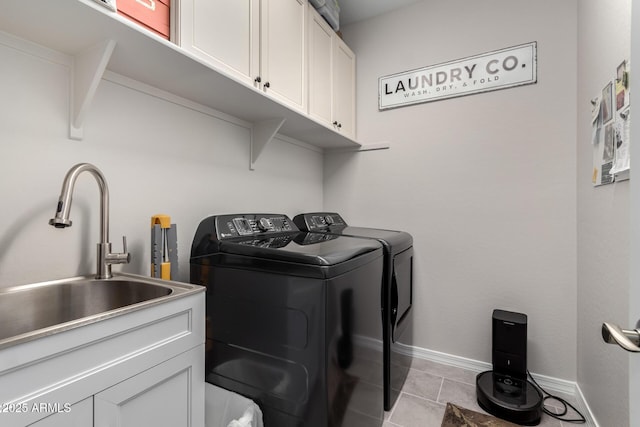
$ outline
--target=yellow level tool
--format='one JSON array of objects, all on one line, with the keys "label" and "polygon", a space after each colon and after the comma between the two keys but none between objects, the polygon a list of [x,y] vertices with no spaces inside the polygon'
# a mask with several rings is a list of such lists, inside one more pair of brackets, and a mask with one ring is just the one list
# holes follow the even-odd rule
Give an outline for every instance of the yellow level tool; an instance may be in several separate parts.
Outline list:
[{"label": "yellow level tool", "polygon": [[171,224],[171,217],[163,214],[159,214],[151,217],[151,276],[167,280],[171,280],[176,276],[177,270],[177,234],[175,224]]}]

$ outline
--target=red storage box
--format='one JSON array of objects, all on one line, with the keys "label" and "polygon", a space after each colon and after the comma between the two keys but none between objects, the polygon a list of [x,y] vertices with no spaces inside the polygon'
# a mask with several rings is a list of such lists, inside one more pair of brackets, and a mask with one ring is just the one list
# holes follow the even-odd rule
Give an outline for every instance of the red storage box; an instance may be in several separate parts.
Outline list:
[{"label": "red storage box", "polygon": [[164,38],[169,40],[170,28],[170,0],[117,0],[117,9],[119,14],[126,17],[152,31]]}]

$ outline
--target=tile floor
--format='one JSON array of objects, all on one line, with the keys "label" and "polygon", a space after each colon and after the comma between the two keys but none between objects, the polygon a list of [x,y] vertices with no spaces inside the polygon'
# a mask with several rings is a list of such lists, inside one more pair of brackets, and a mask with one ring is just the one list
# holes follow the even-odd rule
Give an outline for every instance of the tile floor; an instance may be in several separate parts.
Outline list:
[{"label": "tile floor", "polygon": [[[411,359],[409,373],[399,397],[391,411],[386,412],[383,427],[440,427],[447,401],[466,408],[485,413],[477,404],[475,390],[475,382],[476,372],[421,359]],[[545,427],[566,427],[573,424],[561,422],[544,414],[540,426]],[[565,399],[575,405],[575,397],[562,395]]]}]

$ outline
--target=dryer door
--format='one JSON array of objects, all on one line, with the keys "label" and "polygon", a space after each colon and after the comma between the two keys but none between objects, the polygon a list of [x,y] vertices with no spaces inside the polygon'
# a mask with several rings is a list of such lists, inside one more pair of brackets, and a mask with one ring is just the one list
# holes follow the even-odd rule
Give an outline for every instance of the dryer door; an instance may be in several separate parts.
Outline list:
[{"label": "dryer door", "polygon": [[413,249],[412,247],[394,256],[393,264],[393,272],[391,288],[391,308],[390,306],[391,336],[392,342],[396,342],[410,323],[413,293],[412,295],[413,277]]}]

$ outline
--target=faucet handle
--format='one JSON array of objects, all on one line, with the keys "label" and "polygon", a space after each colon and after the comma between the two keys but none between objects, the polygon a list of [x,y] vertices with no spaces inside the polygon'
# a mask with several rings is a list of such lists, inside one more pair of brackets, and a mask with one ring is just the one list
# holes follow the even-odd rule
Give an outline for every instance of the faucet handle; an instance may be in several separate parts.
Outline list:
[{"label": "faucet handle", "polygon": [[109,264],[126,264],[130,263],[131,255],[127,251],[126,236],[123,236],[123,253],[109,253],[105,255],[105,261]]},{"label": "faucet handle", "polygon": [[131,257],[130,253],[127,250],[127,244],[126,237],[127,236],[123,235],[123,253],[118,255],[124,256],[125,260],[121,262],[126,264],[130,263]]}]

